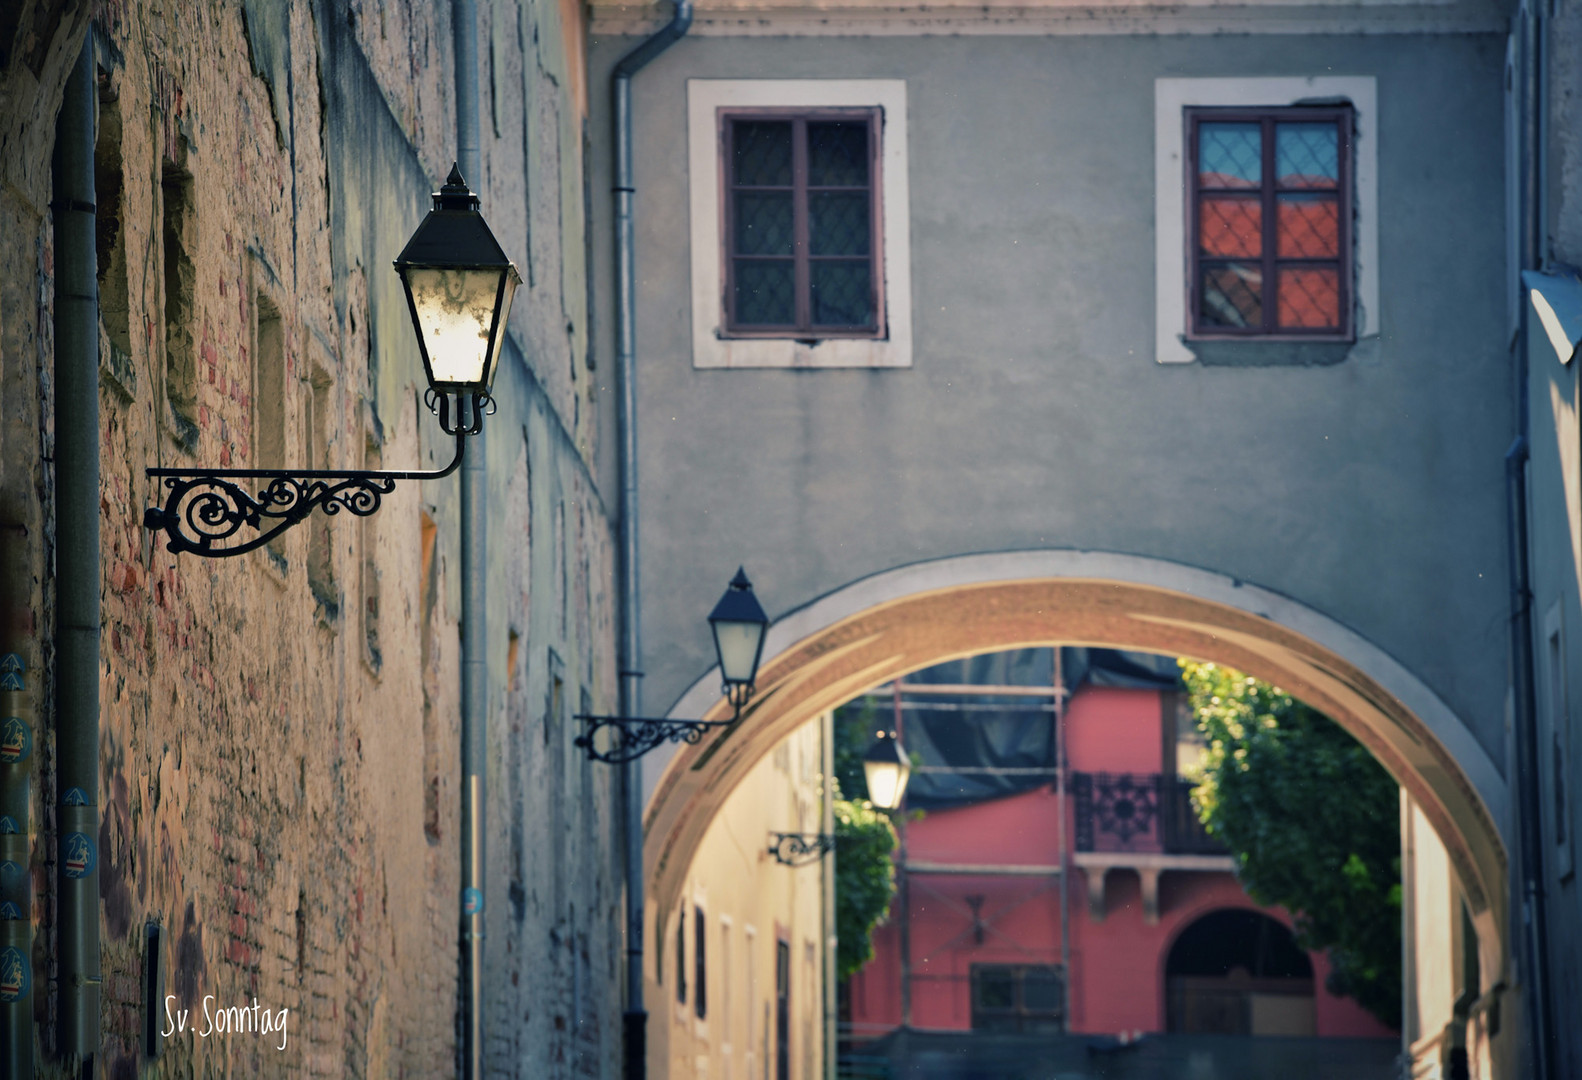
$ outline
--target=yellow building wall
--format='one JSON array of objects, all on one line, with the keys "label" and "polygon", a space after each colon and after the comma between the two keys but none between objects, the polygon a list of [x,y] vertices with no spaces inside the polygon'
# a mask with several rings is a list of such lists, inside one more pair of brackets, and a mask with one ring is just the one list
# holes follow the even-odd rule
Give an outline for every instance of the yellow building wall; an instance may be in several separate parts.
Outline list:
[{"label": "yellow building wall", "polygon": [[[732,794],[710,826],[689,871],[680,908],[658,911],[650,902],[646,920],[655,931],[645,964],[645,1002],[649,1012],[649,1074],[674,1080],[776,1080],[781,1035],[778,1030],[777,962],[783,946],[786,966],[788,1080],[817,1080],[825,1075],[824,1026],[827,944],[833,942],[833,922],[825,923],[825,874],[833,874],[833,854],[809,865],[788,868],[770,854],[771,832],[825,832],[823,790],[828,724],[827,715],[793,733],[760,762]],[[703,996],[699,1002],[699,936],[702,940]]]}]

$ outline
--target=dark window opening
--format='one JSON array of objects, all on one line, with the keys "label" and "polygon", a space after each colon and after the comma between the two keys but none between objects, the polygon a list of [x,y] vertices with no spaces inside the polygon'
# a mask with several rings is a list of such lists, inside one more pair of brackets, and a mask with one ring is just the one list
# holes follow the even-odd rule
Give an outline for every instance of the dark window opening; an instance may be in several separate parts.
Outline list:
[{"label": "dark window opening", "polygon": [[973,964],[970,970],[972,1010],[972,1026],[973,1030],[1034,1033],[1059,1033],[1063,1027],[1065,992],[1064,974],[1060,967],[1048,965],[1015,965]]},{"label": "dark window opening", "polygon": [[1191,333],[1198,338],[1272,337],[1313,340],[1349,340],[1353,337],[1352,174],[1352,109],[1346,107],[1261,109],[1188,109]]},{"label": "dark window opening", "polygon": [[694,941],[695,965],[694,992],[693,996],[695,1012],[698,1019],[705,1019],[707,1014],[706,948],[705,941],[705,916],[702,907],[695,907],[694,927],[693,931]]},{"label": "dark window opening", "polygon": [[872,108],[721,114],[724,157],[725,330],[733,336],[817,338],[883,336],[882,259],[878,194],[880,111]]},{"label": "dark window opening", "polygon": [[195,248],[195,218],[191,175],[168,163],[162,173],[162,227],[166,394],[177,416],[184,442],[196,443],[196,427],[190,424],[195,416],[198,380],[196,348],[192,328],[196,275],[192,256]]},{"label": "dark window opening", "polygon": [[685,928],[685,913],[683,908],[678,914],[677,928],[675,941],[676,949],[676,999],[678,1003],[685,1004],[687,994],[686,973]]}]

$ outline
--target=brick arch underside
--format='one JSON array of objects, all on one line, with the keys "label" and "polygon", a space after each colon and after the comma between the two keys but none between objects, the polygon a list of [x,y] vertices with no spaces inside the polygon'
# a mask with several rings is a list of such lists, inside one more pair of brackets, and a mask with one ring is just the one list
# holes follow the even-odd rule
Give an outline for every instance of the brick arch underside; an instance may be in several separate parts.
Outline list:
[{"label": "brick arch underside", "polygon": [[[936,585],[899,596],[859,584],[832,595],[777,621],[765,648],[757,693],[740,724],[677,752],[659,779],[645,813],[645,874],[648,898],[664,911],[675,904],[696,848],[723,802],[754,764],[797,727],[874,686],[935,663],[979,653],[1058,643],[1156,652],[1224,663],[1275,684],[1329,715],[1361,741],[1408,792],[1444,842],[1477,926],[1482,970],[1494,977],[1505,968],[1507,854],[1489,805],[1504,813],[1504,784],[1462,723],[1423,685],[1363,639],[1283,597],[1185,567],[1177,574],[1194,592],[1134,579],[1161,576],[1153,563],[1131,581],[1075,576],[982,580],[984,566],[966,567],[956,584],[939,584],[940,573],[913,575],[912,585]],[[680,699],[671,715],[724,719],[728,712],[717,696],[718,676],[711,671]],[[1229,589],[1237,604],[1203,597]]]}]

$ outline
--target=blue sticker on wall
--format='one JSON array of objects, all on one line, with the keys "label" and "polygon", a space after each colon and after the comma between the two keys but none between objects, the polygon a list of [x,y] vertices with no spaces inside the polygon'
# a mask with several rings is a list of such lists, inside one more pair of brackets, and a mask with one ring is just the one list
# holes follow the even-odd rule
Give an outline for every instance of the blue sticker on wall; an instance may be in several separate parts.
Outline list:
[{"label": "blue sticker on wall", "polygon": [[17,764],[27,760],[31,750],[31,729],[21,718],[9,717],[0,722],[0,763]]},{"label": "blue sticker on wall", "polygon": [[482,913],[484,906],[483,894],[478,888],[468,887],[462,892],[462,913],[469,916]]},{"label": "blue sticker on wall", "polygon": [[0,863],[0,886],[8,886],[23,873],[22,865],[8,860]]},{"label": "blue sticker on wall", "polygon": [[8,901],[0,904],[0,920],[10,920],[14,921],[21,919],[21,913],[19,907],[14,903]]},{"label": "blue sticker on wall", "polygon": [[64,838],[64,871],[67,877],[73,879],[80,879],[93,872],[96,862],[96,848],[94,843],[85,833],[72,833]]},{"label": "blue sticker on wall", "polygon": [[0,816],[0,835],[13,835],[20,832],[19,826],[16,820],[8,815]]},{"label": "blue sticker on wall", "polygon": [[0,673],[23,673],[26,669],[25,664],[20,655],[13,652],[0,657]]},{"label": "blue sticker on wall", "polygon": [[9,1004],[25,997],[30,993],[31,984],[30,960],[23,951],[14,947],[8,947],[0,951],[0,1002]]},{"label": "blue sticker on wall", "polygon": [[63,801],[63,805],[70,806],[86,806],[88,804],[85,792],[80,787],[72,787],[65,794]]},{"label": "blue sticker on wall", "polygon": [[20,672],[6,672],[0,674],[0,690],[11,691],[24,691],[24,681]]}]

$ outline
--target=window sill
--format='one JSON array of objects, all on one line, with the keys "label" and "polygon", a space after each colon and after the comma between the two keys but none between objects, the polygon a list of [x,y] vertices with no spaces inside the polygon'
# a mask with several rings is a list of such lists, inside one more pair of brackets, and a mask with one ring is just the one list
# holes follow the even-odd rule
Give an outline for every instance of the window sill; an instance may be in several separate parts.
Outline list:
[{"label": "window sill", "polygon": [[1207,366],[1246,367],[1312,367],[1333,365],[1345,361],[1356,347],[1355,340],[1332,339],[1257,337],[1237,338],[1183,338],[1182,342],[1198,363]]},{"label": "window sill", "polygon": [[698,368],[790,368],[815,369],[857,367],[862,368],[906,368],[911,366],[911,340],[860,338],[828,338],[815,340],[778,338],[751,338],[714,336],[695,342],[694,365]]}]

